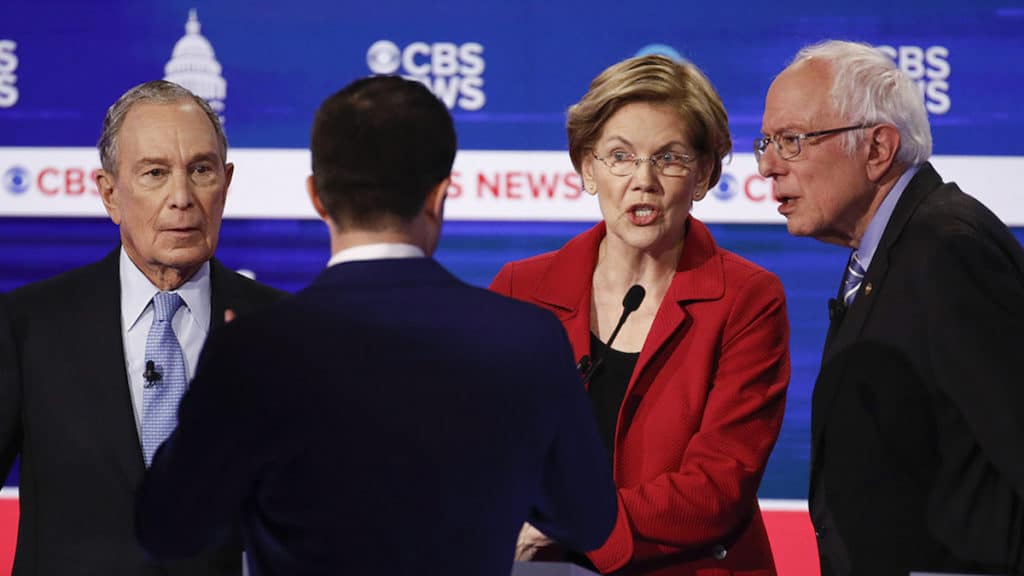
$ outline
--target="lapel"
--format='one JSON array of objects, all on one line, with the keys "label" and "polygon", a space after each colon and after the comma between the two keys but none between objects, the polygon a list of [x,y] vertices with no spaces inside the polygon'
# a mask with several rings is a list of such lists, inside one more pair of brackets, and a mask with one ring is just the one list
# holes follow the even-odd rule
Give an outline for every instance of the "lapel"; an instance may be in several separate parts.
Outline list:
[{"label": "lapel", "polygon": [[[863,327],[873,307],[878,294],[883,287],[889,273],[890,255],[914,213],[928,195],[942,184],[941,178],[930,163],[925,163],[910,181],[896,205],[884,231],[865,276],[864,285],[870,285],[874,288],[868,293],[862,288],[843,317],[831,322],[822,361],[822,368],[815,386],[812,399],[812,462],[820,444],[828,414],[842,381],[846,368],[845,364],[839,362],[838,355],[860,338]],[[821,378],[828,367],[831,377]],[[835,360],[836,366],[829,366]]]},{"label": "lapel", "polygon": [[241,292],[241,286],[234,273],[221,264],[216,258],[211,258],[210,263],[210,283],[211,305],[210,332],[224,324],[224,314],[226,309],[231,309],[237,313],[244,312],[237,309],[239,305],[244,305],[245,301],[244,296]]},{"label": "lapel", "polygon": [[544,305],[554,312],[565,328],[577,361],[590,354],[590,314],[592,299],[592,279],[597,260],[600,244],[606,233],[605,223],[600,222],[589,230],[570,240],[563,248],[556,252],[540,281],[535,292],[535,298]]},{"label": "lapel", "polygon": [[[99,263],[93,275],[86,279],[86,292],[92,295],[80,311],[80,325],[93,327],[86,336],[82,349],[87,351],[82,358],[82,381],[96,386],[95,425],[104,451],[110,454],[128,485],[133,488],[138,485],[145,469],[127,377],[121,321],[119,268],[120,246]],[[241,292],[241,284],[232,272],[215,260],[211,260],[211,329],[224,324],[224,309],[245,306],[246,301]]]},{"label": "lapel", "polygon": [[[724,295],[724,272],[720,255],[709,231],[703,223],[692,217],[688,221],[688,229],[683,253],[677,266],[677,270],[656,315],[642,349],[628,387],[626,397],[642,395],[653,379],[645,377],[654,359],[670,339],[680,331],[687,319],[686,304],[694,301],[718,299]],[[606,233],[606,225],[602,222],[573,239],[557,252],[541,280],[535,293],[537,300],[549,307],[563,323],[578,359],[590,353],[592,282],[593,272],[596,267],[599,246]]]},{"label": "lapel", "polygon": [[[843,302],[846,273],[845,269],[843,273],[840,277],[835,297],[828,300],[827,306],[829,318],[829,325],[822,353],[822,363],[828,357],[834,341],[845,317],[847,312],[846,308]],[[849,257],[846,265],[849,266]]]},{"label": "lapel", "polygon": [[[661,351],[675,348],[666,344],[680,333],[689,317],[686,308],[687,304],[698,301],[716,300],[723,297],[725,290],[724,270],[721,255],[707,227],[697,219],[690,217],[683,253],[677,266],[677,270],[656,315],[642,349],[625,397],[642,396],[654,380],[654,374],[646,374],[653,361]],[[629,406],[635,407],[638,403],[634,400]],[[622,411],[620,419],[626,414]]]},{"label": "lapel", "polygon": [[120,246],[101,260],[92,274],[83,279],[83,291],[90,296],[81,301],[77,322],[79,326],[89,326],[88,330],[83,331],[78,365],[81,371],[76,380],[91,387],[93,391],[89,396],[95,404],[88,412],[90,419],[98,433],[99,450],[110,456],[126,482],[134,490],[144,473],[144,463],[136,425],[127,375],[121,321],[119,267]]}]

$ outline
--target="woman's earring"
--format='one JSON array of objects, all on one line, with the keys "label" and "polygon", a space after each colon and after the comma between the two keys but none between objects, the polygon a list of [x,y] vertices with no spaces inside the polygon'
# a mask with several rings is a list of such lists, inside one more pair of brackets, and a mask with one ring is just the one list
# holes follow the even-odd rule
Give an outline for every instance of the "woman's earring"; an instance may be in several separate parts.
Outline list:
[{"label": "woman's earring", "polygon": [[585,184],[585,189],[588,194],[592,195],[596,195],[597,192],[595,183],[591,182],[589,182]]}]

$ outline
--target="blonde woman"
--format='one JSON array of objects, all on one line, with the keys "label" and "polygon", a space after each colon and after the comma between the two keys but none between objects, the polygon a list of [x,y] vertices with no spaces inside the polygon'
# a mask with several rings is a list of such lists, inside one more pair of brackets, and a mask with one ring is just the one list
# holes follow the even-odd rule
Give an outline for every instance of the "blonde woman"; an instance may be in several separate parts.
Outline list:
[{"label": "blonde woman", "polygon": [[[603,573],[662,575],[716,574],[772,575],[776,570],[755,494],[780,429],[790,371],[788,326],[783,288],[775,275],[717,246],[707,228],[689,212],[717,182],[731,145],[726,112],[714,88],[696,67],[657,55],[624,60],[599,74],[581,101],[570,108],[567,125],[570,156],[587,192],[597,197],[604,220],[557,251],[505,265],[490,288],[551,310],[561,319],[585,374],[591,403],[608,450],[618,492],[619,513],[616,528],[602,547],[586,553],[586,560]],[[647,293],[619,330],[610,349],[606,346],[623,313],[624,295],[638,283]],[[555,544],[528,525],[521,539],[521,552]]]}]

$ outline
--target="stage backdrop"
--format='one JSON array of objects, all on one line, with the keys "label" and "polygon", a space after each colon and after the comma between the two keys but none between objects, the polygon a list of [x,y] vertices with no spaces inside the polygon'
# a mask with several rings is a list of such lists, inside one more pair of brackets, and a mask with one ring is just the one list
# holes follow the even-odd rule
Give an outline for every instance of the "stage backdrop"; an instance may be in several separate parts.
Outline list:
[{"label": "stage backdrop", "polygon": [[[401,74],[425,82],[449,106],[456,120],[460,146],[447,211],[449,223],[437,258],[468,282],[485,286],[504,262],[555,248],[600,218],[595,199],[583,193],[565,152],[564,114],[600,70],[621,59],[651,51],[697,63],[713,81],[729,109],[735,151],[719,184],[694,212],[710,224],[719,243],[779,274],[786,288],[792,331],[793,374],[783,431],[761,488],[762,499],[803,500],[807,492],[809,401],[827,321],[825,300],[835,293],[847,252],[787,234],[771,196],[772,184],[759,176],[749,147],[759,133],[763,96],[772,79],[801,46],[829,37],[860,40],[881,46],[917,82],[931,117],[938,171],[984,201],[1012,226],[1024,226],[1019,180],[1024,171],[1024,66],[1024,6],[1009,1],[863,0],[854,4],[776,0],[769,2],[584,2],[374,1],[97,1],[5,0],[0,17],[0,291],[97,259],[116,245],[116,230],[106,219],[92,178],[99,165],[94,146],[105,110],[124,90],[141,81],[167,77],[207,98],[222,117],[236,168],[219,255],[229,264],[288,291],[304,286],[328,259],[326,231],[307,204],[302,182],[309,172],[308,137],[313,111],[325,97],[355,78],[370,74]],[[5,483],[17,486],[16,472]]]}]

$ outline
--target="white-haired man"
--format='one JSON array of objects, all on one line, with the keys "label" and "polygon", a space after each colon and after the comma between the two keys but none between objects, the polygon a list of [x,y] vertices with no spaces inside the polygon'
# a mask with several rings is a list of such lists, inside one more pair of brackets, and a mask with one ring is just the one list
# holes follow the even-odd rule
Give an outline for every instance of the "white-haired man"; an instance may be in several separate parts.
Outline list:
[{"label": "white-haired man", "polygon": [[811,516],[815,526],[823,574],[905,575],[910,571],[1024,574],[1024,405],[1020,358],[1024,335],[1024,250],[998,217],[952,183],[944,183],[930,163],[931,134],[923,101],[915,85],[884,53],[863,44],[829,41],[804,49],[774,81],[767,94],[761,137],[754,144],[761,174],[774,180],[776,196],[790,232],[853,249],[836,298],[830,302],[830,326],[812,404]]}]

